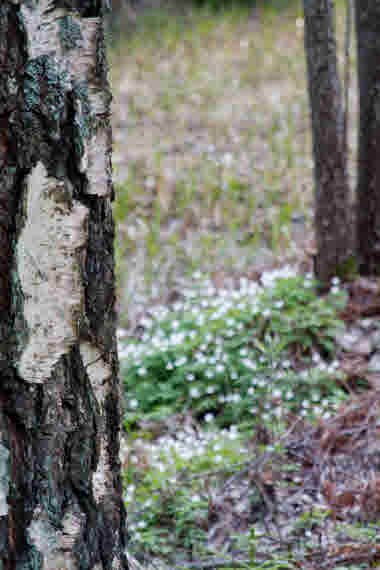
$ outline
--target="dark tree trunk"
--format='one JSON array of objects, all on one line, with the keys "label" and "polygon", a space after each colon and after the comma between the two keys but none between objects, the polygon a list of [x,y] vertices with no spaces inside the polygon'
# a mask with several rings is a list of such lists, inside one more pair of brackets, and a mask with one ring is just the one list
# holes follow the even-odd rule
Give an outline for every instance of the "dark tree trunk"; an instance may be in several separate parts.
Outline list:
[{"label": "dark tree trunk", "polygon": [[305,32],[305,45],[307,60],[309,96],[311,105],[311,115],[313,142],[315,196],[315,222],[317,251],[315,271],[317,277],[325,286],[334,275],[343,275],[348,265],[352,259],[354,243],[349,200],[349,188],[345,142],[344,123],[344,112],[337,63],[334,23],[334,9],[332,0],[304,0]]},{"label": "dark tree trunk", "polygon": [[357,37],[360,112],[359,129],[358,182],[357,193],[357,227],[359,269],[361,274],[380,275],[380,63],[380,2],[376,0],[355,0],[355,13]]},{"label": "dark tree trunk", "polygon": [[110,97],[103,34],[103,3],[97,0],[1,0],[0,8],[0,487],[0,567],[5,570],[128,569],[125,551],[125,515],[122,498],[119,456],[119,430],[120,422],[118,368],[115,334],[115,305],[111,165],[111,135],[109,123]]}]

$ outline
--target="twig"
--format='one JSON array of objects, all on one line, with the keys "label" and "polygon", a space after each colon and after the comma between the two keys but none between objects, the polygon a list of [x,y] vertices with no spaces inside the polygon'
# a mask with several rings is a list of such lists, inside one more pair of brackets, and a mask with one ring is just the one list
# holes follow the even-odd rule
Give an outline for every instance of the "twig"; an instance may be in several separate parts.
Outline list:
[{"label": "twig", "polygon": [[[270,450],[265,452],[253,461],[249,461],[247,467],[241,471],[233,475],[224,485],[221,492],[223,494],[232,483],[239,477],[252,471],[257,471],[264,466],[267,462],[274,454],[274,450]],[[275,441],[273,445],[275,446],[286,439],[290,435],[302,418],[300,416],[290,427],[286,433]]]},{"label": "twig", "polygon": [[180,570],[195,569],[202,570],[222,568],[239,568],[250,569],[249,560],[235,560],[213,559],[209,559],[211,560],[184,563],[180,566],[176,566],[173,570]]}]

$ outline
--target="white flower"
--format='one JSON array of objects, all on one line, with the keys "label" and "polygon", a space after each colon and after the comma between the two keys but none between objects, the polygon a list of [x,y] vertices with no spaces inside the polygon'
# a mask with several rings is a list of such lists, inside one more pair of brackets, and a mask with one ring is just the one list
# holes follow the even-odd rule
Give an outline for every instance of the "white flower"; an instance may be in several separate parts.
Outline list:
[{"label": "white flower", "polygon": [[166,366],[166,369],[169,370],[173,370],[174,367],[173,364],[174,363],[168,362]]},{"label": "white flower", "polygon": [[147,369],[145,367],[141,367],[143,368],[140,368],[137,372],[139,376],[145,376],[147,373]]},{"label": "white flower", "polygon": [[284,305],[284,301],[282,300],[277,301],[275,303],[275,307],[279,309],[283,307]]},{"label": "white flower", "polygon": [[340,291],[339,287],[337,286],[332,286],[330,292],[333,294],[338,294]]},{"label": "white flower", "polygon": [[208,423],[212,422],[214,418],[214,414],[210,413],[207,413],[204,418],[206,423]]},{"label": "white flower", "polygon": [[215,455],[214,458],[214,462],[216,463],[220,463],[224,460],[223,459],[221,455]]},{"label": "white flower", "polygon": [[194,387],[190,389],[190,395],[192,398],[196,398],[200,396],[200,393],[198,388],[196,387]]},{"label": "white flower", "polygon": [[288,390],[285,395],[286,399],[290,400],[291,399],[294,397],[294,393],[290,390]]},{"label": "white flower", "polygon": [[139,405],[138,400],[136,399],[131,399],[129,402],[129,407],[133,409],[136,409]]},{"label": "white flower", "polygon": [[250,395],[254,395],[255,391],[253,387],[249,387],[251,388],[248,388],[247,393]]},{"label": "white flower", "polygon": [[193,381],[195,378],[194,374],[188,374],[187,373],[186,378],[188,381]]},{"label": "white flower", "polygon": [[211,370],[206,370],[205,375],[208,378],[212,378],[214,376],[214,372]]},{"label": "white flower", "polygon": [[225,367],[224,365],[219,363],[219,364],[216,365],[216,371],[219,373],[221,373],[225,371]]},{"label": "white flower", "polygon": [[174,320],[173,322],[172,320],[171,326],[173,329],[177,329],[180,325],[180,322],[178,320]]},{"label": "white flower", "polygon": [[277,389],[276,389],[274,390],[273,391],[273,397],[277,398],[281,398],[282,397],[282,393],[281,390]]},{"label": "white flower", "polygon": [[215,392],[216,391],[216,387],[214,386],[207,386],[206,391],[209,394],[211,394]]},{"label": "white flower", "polygon": [[246,356],[248,355],[248,351],[247,348],[242,348],[241,350],[240,348],[239,354],[242,356]]},{"label": "white flower", "polygon": [[140,528],[146,528],[147,524],[145,521],[140,521],[137,523],[137,527]]},{"label": "white flower", "polygon": [[257,364],[251,360],[247,359],[243,359],[242,362],[246,368],[248,368],[252,370],[256,370],[257,366]]},{"label": "white flower", "polygon": [[145,181],[145,185],[148,189],[152,189],[154,188],[156,183],[155,178],[154,176],[149,176]]},{"label": "white flower", "polygon": [[341,281],[340,280],[337,276],[336,276],[331,279],[331,281],[332,285],[336,285],[335,286],[339,285]]},{"label": "white flower", "polygon": [[266,318],[270,316],[271,314],[271,310],[269,309],[265,309],[262,313],[262,315]]},{"label": "white flower", "polygon": [[193,502],[197,502],[201,501],[201,497],[197,494],[196,494],[192,496],[191,501]]},{"label": "white flower", "polygon": [[277,417],[279,419],[282,415],[282,408],[278,406],[278,407],[275,408],[274,413],[275,417]]},{"label": "white flower", "polygon": [[303,408],[309,408],[310,406],[310,402],[307,400],[303,400],[302,404]]}]

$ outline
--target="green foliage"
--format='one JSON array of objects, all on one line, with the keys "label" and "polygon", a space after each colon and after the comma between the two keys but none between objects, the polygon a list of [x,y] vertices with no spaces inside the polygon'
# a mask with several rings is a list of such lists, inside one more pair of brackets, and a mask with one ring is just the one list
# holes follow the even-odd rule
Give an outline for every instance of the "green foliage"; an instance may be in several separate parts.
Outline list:
[{"label": "green foliage", "polygon": [[[124,473],[126,492],[125,498],[127,505],[129,521],[129,528],[133,531],[131,549],[152,554],[168,555],[180,548],[194,554],[200,551],[200,546],[205,538],[205,530],[207,526],[210,506],[210,498],[204,478],[196,476],[201,473],[212,473],[215,469],[228,473],[239,469],[243,458],[247,458],[247,450],[242,448],[242,439],[236,429],[232,429],[226,438],[217,433],[209,432],[200,437],[194,432],[182,432],[178,434],[182,443],[178,444],[174,440],[168,441],[161,451],[152,458],[149,467],[141,455],[136,463],[131,459],[129,468]],[[139,466],[138,461],[145,465],[144,470]],[[193,442],[190,446],[189,439]]]},{"label": "green foliage", "polygon": [[332,397],[338,403],[345,395],[334,381],[339,375],[334,357],[334,338],[343,325],[336,313],[344,304],[345,297],[336,284],[327,298],[321,298],[316,295],[314,282],[309,278],[289,276],[268,283],[265,289],[247,280],[242,280],[239,291],[216,291],[209,280],[194,282],[194,288],[184,291],[184,300],[176,303],[171,310],[160,307],[139,323],[143,331],[139,340],[129,340],[122,349],[122,371],[127,403],[126,421],[129,426],[141,416],[165,416],[188,409],[199,418],[225,426],[247,419],[270,424],[281,418],[286,410],[303,413],[308,416],[319,415],[330,405]]}]

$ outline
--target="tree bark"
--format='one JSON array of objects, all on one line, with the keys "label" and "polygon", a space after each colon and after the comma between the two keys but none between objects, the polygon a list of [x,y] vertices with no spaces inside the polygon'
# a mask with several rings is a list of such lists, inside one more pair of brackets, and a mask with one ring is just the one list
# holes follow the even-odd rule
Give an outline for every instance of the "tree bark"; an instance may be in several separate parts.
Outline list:
[{"label": "tree bark", "polygon": [[309,98],[311,106],[311,116],[313,143],[315,197],[315,223],[317,251],[315,269],[317,278],[326,286],[331,278],[335,275],[343,276],[348,264],[352,260],[354,244],[350,205],[349,201],[350,195],[348,177],[344,125],[344,112],[337,63],[334,23],[334,9],[332,0],[304,0],[305,46],[307,61]]},{"label": "tree bark", "polygon": [[355,14],[357,38],[360,115],[359,122],[358,182],[357,191],[357,228],[359,269],[361,274],[370,275],[380,275],[380,124],[380,38],[379,34],[380,24],[380,2],[376,0],[355,0]]},{"label": "tree bark", "polygon": [[99,0],[2,0],[0,4],[0,428],[0,563],[4,570],[24,569],[128,569],[125,551],[125,512],[123,507],[119,457],[119,430],[120,422],[114,274],[111,164],[110,99],[103,33],[103,3]]}]

